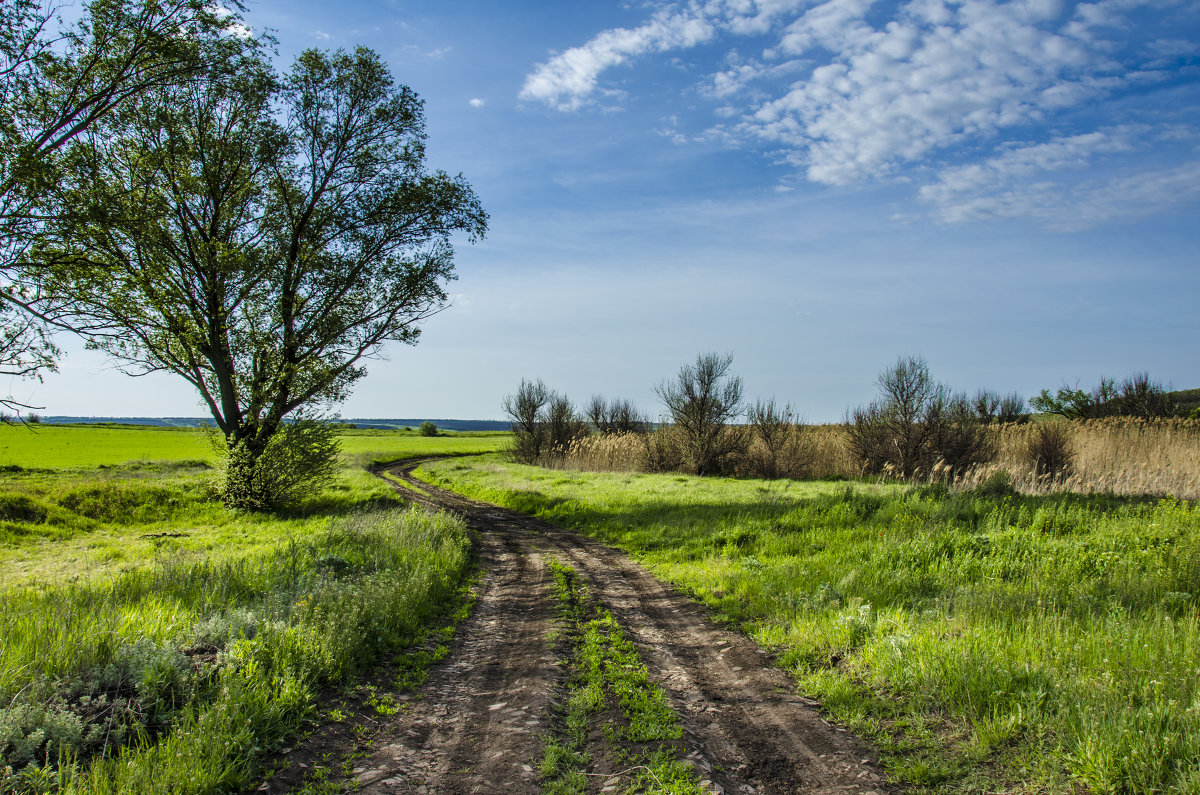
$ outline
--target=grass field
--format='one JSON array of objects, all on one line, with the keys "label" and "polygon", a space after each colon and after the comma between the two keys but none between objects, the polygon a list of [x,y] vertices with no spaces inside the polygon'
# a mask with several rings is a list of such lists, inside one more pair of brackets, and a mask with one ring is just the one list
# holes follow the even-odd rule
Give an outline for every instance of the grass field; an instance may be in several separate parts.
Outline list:
[{"label": "grass field", "polygon": [[406,510],[396,493],[361,468],[371,462],[415,455],[496,449],[504,437],[457,435],[429,438],[402,432],[348,432],[343,439],[345,468],[332,488],[284,514],[237,514],[220,507],[201,434],[193,431],[104,427],[0,427],[5,452],[0,501],[0,706],[0,792],[78,791],[83,792],[195,792],[242,789],[262,774],[258,760],[292,736],[311,713],[320,688],[348,680],[362,664],[405,647],[453,596],[469,565],[466,530],[458,520]]},{"label": "grass field", "polygon": [[[15,425],[0,425],[0,467],[57,468],[109,466],[134,461],[176,461],[180,460],[213,461],[216,455],[206,433],[196,428],[168,428],[128,425]],[[412,432],[365,430],[346,430],[339,435],[343,456],[357,461],[363,456],[419,455],[429,453],[467,453],[495,451],[505,443],[508,434],[491,432],[448,433],[435,437],[424,437]]]},{"label": "grass field", "polygon": [[876,483],[769,481],[549,470],[512,464],[495,457],[433,462],[424,477],[472,496],[534,513],[624,548],[769,647],[830,716],[877,744],[890,775],[913,792],[1137,792],[1200,792],[1200,509],[1181,500],[1061,494],[1022,496],[995,484],[964,492]]}]

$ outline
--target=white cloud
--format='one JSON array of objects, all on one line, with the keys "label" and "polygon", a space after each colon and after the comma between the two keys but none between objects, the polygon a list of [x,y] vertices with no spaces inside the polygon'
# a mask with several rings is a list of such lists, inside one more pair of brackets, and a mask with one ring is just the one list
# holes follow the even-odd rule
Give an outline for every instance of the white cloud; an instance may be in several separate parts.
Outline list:
[{"label": "white cloud", "polygon": [[[984,162],[944,169],[936,182],[920,187],[919,198],[935,206],[934,216],[946,224],[1006,218],[1031,218],[1052,230],[1075,231],[1106,222],[1150,215],[1200,200],[1200,159],[1167,168],[1155,166],[1138,168],[1135,155],[1170,142],[1197,138],[1195,131],[1176,129],[1157,131],[1143,124],[1109,127],[1090,133],[1056,138],[1045,143],[1014,147]],[[1117,173],[1094,177],[1091,168],[1099,160],[1111,161]]]},{"label": "white cloud", "polygon": [[478,98],[473,98],[469,100],[470,106],[476,108],[481,108],[485,106],[486,102],[484,99]]},{"label": "white cloud", "polygon": [[680,13],[659,12],[645,25],[632,29],[619,28],[602,32],[584,45],[566,50],[537,67],[527,78],[520,94],[521,99],[541,101],[562,110],[573,110],[583,106],[595,89],[600,73],[629,59],[647,53],[689,48],[708,40],[715,34],[714,28],[707,21],[688,12]]},{"label": "white cloud", "polygon": [[326,41],[331,40],[333,37],[329,34],[322,31],[318,30],[313,32],[313,37],[319,39],[317,40]]},{"label": "white cloud", "polygon": [[[1083,113],[1072,116],[1066,132],[1037,132],[1070,112],[1087,111],[1110,98],[1179,75],[1179,59],[1191,58],[1200,48],[1187,27],[1170,24],[1171,9],[1187,9],[1192,0],[781,0],[682,0],[661,4],[645,26],[608,30],[538,66],[527,78],[520,96],[562,110],[578,110],[599,94],[615,94],[601,80],[606,70],[647,54],[684,49],[720,38],[756,36],[767,40],[758,57],[744,57],[731,44],[722,65],[700,81],[698,94],[714,102],[711,112],[723,121],[698,134],[672,124],[670,138],[676,142],[718,140],[735,147],[764,146],[777,162],[791,164],[812,182],[840,186],[894,175],[907,179],[964,151],[983,152],[977,165],[945,170],[919,194],[944,221],[956,221],[1041,212],[1055,201],[1071,203],[1062,181],[1038,182],[1037,174],[1061,174],[1141,149],[1150,135],[1163,136],[1163,129],[1112,126],[1089,132]],[[1088,218],[1109,217],[1133,202],[1101,202],[1102,187],[1075,181]],[[1118,179],[1146,207],[1164,206],[1142,195],[1169,179],[1155,171],[1140,185],[1131,171]],[[999,186],[991,202],[984,185]]]}]

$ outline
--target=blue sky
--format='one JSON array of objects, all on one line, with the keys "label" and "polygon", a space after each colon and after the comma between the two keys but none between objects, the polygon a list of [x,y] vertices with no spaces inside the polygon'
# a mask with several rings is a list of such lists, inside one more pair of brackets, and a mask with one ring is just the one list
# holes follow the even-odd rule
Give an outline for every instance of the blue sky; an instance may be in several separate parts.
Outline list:
[{"label": "blue sky", "polygon": [[[656,417],[652,388],[702,351],[731,352],[748,394],[792,402],[811,421],[838,420],[847,407],[872,398],[876,374],[902,354],[923,355],[936,377],[956,388],[1023,392],[1145,370],[1176,388],[1200,387],[1200,5],[1192,0],[1017,1],[699,0],[692,2],[338,2],[258,0],[246,16],[250,27],[275,29],[284,63],[303,48],[374,47],[426,102],[430,165],[467,176],[492,217],[486,241],[459,247],[454,306],[428,322],[419,345],[391,347],[340,410],[343,416],[500,418],[500,399],[524,377],[541,379],[580,403],[595,393],[629,398]],[[53,414],[202,415],[187,386],[164,375],[130,380],[71,342],[69,357],[43,384],[13,383],[10,390]]]}]

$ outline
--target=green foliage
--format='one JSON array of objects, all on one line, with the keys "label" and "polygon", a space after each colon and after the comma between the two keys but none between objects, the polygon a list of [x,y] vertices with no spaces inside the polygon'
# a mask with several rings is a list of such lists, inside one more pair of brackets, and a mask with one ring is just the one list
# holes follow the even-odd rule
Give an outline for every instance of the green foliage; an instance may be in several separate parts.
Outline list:
[{"label": "green foliage", "polygon": [[893,778],[926,791],[1070,791],[1075,786],[1098,792],[1192,791],[1200,762],[1200,587],[1200,507],[1189,502],[1092,495],[1020,496],[997,480],[970,492],[955,492],[942,485],[908,489],[890,485],[756,481],[616,473],[576,473],[570,478],[492,460],[474,464],[428,464],[429,477],[479,499],[516,504],[539,496],[539,515],[628,550],[658,574],[706,602],[720,616],[740,624],[789,668],[830,717],[871,739]]},{"label": "green foliage", "polygon": [[41,227],[32,254],[40,291],[70,310],[63,321],[133,371],[171,371],[197,388],[229,448],[227,500],[231,507],[257,509],[279,501],[257,470],[277,434],[286,433],[286,418],[340,401],[366,372],[361,362],[389,342],[416,343],[420,322],[446,305],[445,283],[455,276],[451,238],[460,231],[475,241],[486,231],[487,217],[468,183],[425,166],[422,103],[410,89],[395,83],[382,59],[370,50],[302,53],[286,75],[276,75],[264,40],[228,35],[203,43],[204,73],[127,108],[66,153],[71,165],[55,188],[55,201],[69,210]]},{"label": "green foliage", "polygon": [[284,425],[270,437],[263,452],[256,457],[248,440],[242,440],[231,446],[224,461],[223,499],[230,507],[254,510],[266,510],[295,503],[307,494],[318,492],[331,483],[339,468],[338,429],[330,423],[302,417]]},{"label": "green foliage", "polygon": [[1171,393],[1167,392],[1161,384],[1152,380],[1147,373],[1138,373],[1125,379],[1118,385],[1114,379],[1101,377],[1099,384],[1090,391],[1062,386],[1052,395],[1049,390],[1043,389],[1039,395],[1030,399],[1030,405],[1038,412],[1057,415],[1070,419],[1095,419],[1112,416],[1126,416],[1148,418],[1168,417],[1176,414],[1177,407]]},{"label": "green foliage", "polygon": [[419,433],[423,436],[430,437],[437,436],[439,432],[437,425],[431,421],[425,420],[419,427]]},{"label": "green foliage", "polygon": [[[7,0],[0,5],[0,374],[34,379],[54,369],[59,350],[49,337],[50,326],[70,309],[41,291],[26,269],[24,259],[32,240],[43,230],[45,222],[66,213],[54,190],[71,172],[63,150],[134,103],[158,95],[161,89],[191,80],[202,67],[200,52],[207,43],[226,37],[227,26],[237,23],[242,4],[236,0],[220,12],[200,0],[148,4],[131,0],[94,0],[85,5],[77,25],[68,24],[59,16],[60,6],[29,0]],[[15,410],[24,406],[10,398],[0,398],[0,406]]]}]

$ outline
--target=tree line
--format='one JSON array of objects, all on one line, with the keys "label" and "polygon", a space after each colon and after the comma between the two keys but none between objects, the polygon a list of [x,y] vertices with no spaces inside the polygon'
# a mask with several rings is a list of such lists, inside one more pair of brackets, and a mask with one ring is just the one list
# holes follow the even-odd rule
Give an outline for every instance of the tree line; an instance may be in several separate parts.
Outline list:
[{"label": "tree line", "polygon": [[[373,50],[305,51],[282,73],[272,63],[274,40],[244,26],[241,3],[210,4],[204,0],[90,0],[76,25],[67,25],[38,0],[5,0],[0,15],[0,374],[34,379],[55,368],[59,353],[53,334],[72,331],[132,374],[167,371],[191,383],[215,422],[225,463],[224,499],[233,508],[263,509],[285,502],[331,473],[337,444],[324,416],[367,373],[364,364],[388,342],[416,343],[423,320],[447,306],[446,282],[454,278],[453,235],[477,240],[486,232],[487,216],[466,179],[426,167],[423,102],[409,87],[397,83]],[[26,408],[9,395],[4,408]]]},{"label": "tree line", "polygon": [[[654,388],[664,411],[664,422],[653,423],[629,401],[594,396],[580,412],[568,398],[547,387],[541,380],[522,380],[516,392],[505,397],[502,405],[514,432],[512,457],[522,463],[543,463],[564,459],[576,442],[592,435],[636,434],[642,444],[642,466],[649,471],[685,471],[694,474],[743,474],[767,478],[804,476],[814,463],[814,452],[806,442],[805,425],[792,404],[780,404],[774,399],[746,401],[742,379],[732,373],[732,356],[706,352]],[[1026,400],[1018,393],[980,389],[972,397],[935,380],[923,357],[903,356],[877,376],[878,397],[869,403],[850,409],[844,418],[847,446],[865,474],[891,473],[904,479],[937,471],[950,478],[993,460],[997,452],[989,426],[1030,421]],[[1110,416],[1164,417],[1176,415],[1180,409],[1162,385],[1141,372],[1118,383],[1105,377],[1091,393],[1062,386],[1054,396],[1047,389],[1027,402],[1034,411],[1076,419]],[[1058,477],[1070,466],[1069,436],[1060,423],[1038,422],[1029,438],[1028,462],[1039,475]]]}]

